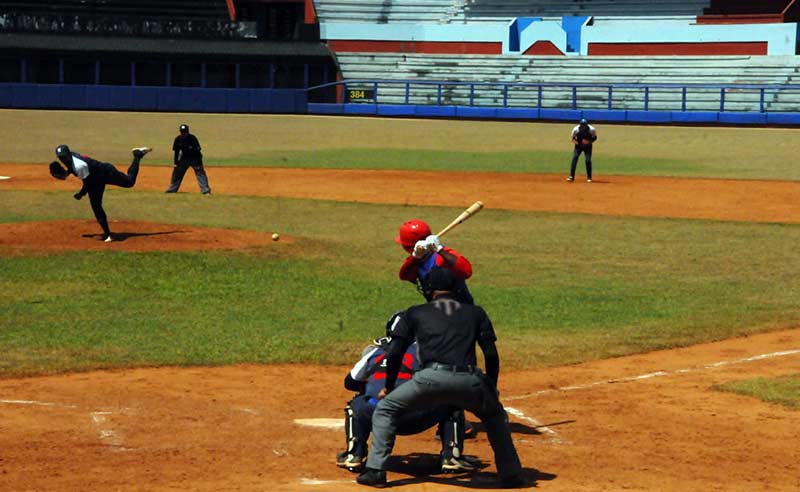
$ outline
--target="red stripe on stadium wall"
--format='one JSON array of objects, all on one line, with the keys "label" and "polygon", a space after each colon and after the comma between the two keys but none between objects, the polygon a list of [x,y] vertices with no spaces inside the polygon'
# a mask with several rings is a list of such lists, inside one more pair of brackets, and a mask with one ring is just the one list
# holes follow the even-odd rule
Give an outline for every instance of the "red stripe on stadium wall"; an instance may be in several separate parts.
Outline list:
[{"label": "red stripe on stadium wall", "polygon": [[769,43],[765,42],[719,42],[697,43],[589,43],[588,50],[588,55],[603,56],[671,55],[679,56],[686,55],[766,55]]},{"label": "red stripe on stadium wall", "polygon": [[314,5],[313,4],[313,0],[305,0],[304,17],[304,24],[317,24],[317,18]]},{"label": "red stripe on stadium wall", "polygon": [[564,53],[559,49],[550,41],[537,41],[522,54],[525,55],[564,55]]},{"label": "red stripe on stadium wall", "polygon": [[333,52],[366,52],[389,53],[413,53],[436,54],[502,54],[502,42],[450,42],[428,41],[384,41],[362,40],[330,40],[326,43]]}]

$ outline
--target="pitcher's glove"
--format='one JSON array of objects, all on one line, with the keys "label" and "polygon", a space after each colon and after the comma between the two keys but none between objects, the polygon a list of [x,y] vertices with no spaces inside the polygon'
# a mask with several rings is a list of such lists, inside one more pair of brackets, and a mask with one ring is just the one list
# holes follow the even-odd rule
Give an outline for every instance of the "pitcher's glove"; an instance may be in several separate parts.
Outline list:
[{"label": "pitcher's glove", "polygon": [[50,174],[55,178],[61,180],[65,180],[69,175],[69,171],[65,168],[57,161],[52,161],[49,165]]}]

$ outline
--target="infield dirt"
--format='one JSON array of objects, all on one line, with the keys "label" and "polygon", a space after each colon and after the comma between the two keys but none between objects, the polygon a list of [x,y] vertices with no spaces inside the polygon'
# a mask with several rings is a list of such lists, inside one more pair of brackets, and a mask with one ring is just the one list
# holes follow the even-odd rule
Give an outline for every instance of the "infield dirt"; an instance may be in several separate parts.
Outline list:
[{"label": "infield dirt", "polygon": [[[97,372],[48,377],[0,380],[0,490],[16,491],[332,491],[367,490],[353,482],[353,475],[334,466],[334,456],[345,445],[342,431],[297,427],[294,418],[337,418],[350,395],[341,385],[347,366],[251,366],[212,368],[161,368]],[[747,491],[762,490],[796,492],[800,489],[800,412],[713,390],[712,385],[760,376],[771,377],[800,372],[800,328],[684,348],[544,370],[501,373],[500,392],[505,405],[516,410],[511,424],[531,488],[553,491]],[[463,206],[480,197],[492,208],[800,223],[800,184],[779,182],[600,177],[597,183],[563,183],[563,176],[472,173],[435,173],[440,193],[408,192],[431,177],[423,173],[266,169],[208,170],[215,193],[266,195],[357,201]],[[396,490],[432,492],[494,488],[492,455],[484,432],[466,443],[466,454],[477,457],[488,467],[473,476],[427,475],[434,469],[439,445],[431,433],[399,438],[389,478]],[[2,182],[0,189],[74,189],[75,182],[59,183],[42,174],[43,166],[1,165],[0,172],[13,178]],[[119,242],[119,248],[172,234],[171,243],[184,236],[172,231],[177,226],[128,224],[151,233]],[[137,189],[161,191],[171,169],[154,167],[143,170]],[[88,220],[66,223],[70,227],[97,227]],[[251,240],[271,243],[268,234],[255,234]],[[406,185],[401,192],[394,188],[401,177]],[[74,241],[92,242],[80,233]]]}]

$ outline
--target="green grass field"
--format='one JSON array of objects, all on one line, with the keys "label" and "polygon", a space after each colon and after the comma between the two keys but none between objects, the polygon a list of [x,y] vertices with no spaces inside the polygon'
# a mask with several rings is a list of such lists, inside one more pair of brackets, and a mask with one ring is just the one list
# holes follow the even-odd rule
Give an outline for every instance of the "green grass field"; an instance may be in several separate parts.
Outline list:
[{"label": "green grass field", "polygon": [[[292,362],[351,363],[366,341],[382,333],[386,319],[394,312],[421,300],[411,284],[400,282],[395,274],[405,254],[391,240],[401,222],[415,216],[443,225],[461,210],[439,207],[376,205],[264,197],[179,195],[117,190],[108,192],[105,206],[110,218],[282,232],[297,238],[301,248],[268,248],[246,252],[138,253],[109,252],[0,257],[0,376],[41,374],[114,367]],[[736,335],[797,325],[800,320],[797,281],[800,270],[800,226],[790,225],[614,217],[487,210],[449,241],[472,260],[476,272],[470,283],[475,299],[489,311],[499,336],[504,368],[544,367],[722,339]],[[168,148],[178,122],[187,121],[205,146],[207,163],[289,166],[460,169],[527,172],[527,156],[543,171],[563,171],[570,125],[215,115],[175,115],[5,111],[0,123],[17,138],[4,161],[48,162],[57,143],[66,143],[104,159],[125,161],[130,145],[153,144],[157,160],[168,162]],[[789,135],[787,130],[621,127],[597,125],[622,173],[722,177],[776,178],[788,173],[779,151]],[[72,201],[68,192],[4,191],[0,195],[0,222],[92,217],[86,203]],[[676,143],[691,136],[682,149]]]},{"label": "green grass field", "polygon": [[[181,122],[187,122],[202,142],[207,164],[255,166],[461,170],[512,172],[566,172],[571,156],[570,132],[574,123],[540,123],[289,116],[272,115],[186,114],[0,110],[0,132],[12,145],[3,149],[2,162],[50,162],[56,144],[67,143],[77,150],[109,162],[128,162],[130,146],[148,145],[155,148],[147,164],[171,164],[171,142]],[[627,126],[598,123],[598,140],[594,157],[596,174],[611,174],[790,180],[796,179],[797,173],[791,158],[795,151],[794,129]]]},{"label": "green grass field", "polygon": [[716,390],[731,392],[760,399],[766,402],[782,405],[792,409],[800,409],[800,374],[793,374],[788,376],[776,378],[758,378],[715,386]]}]

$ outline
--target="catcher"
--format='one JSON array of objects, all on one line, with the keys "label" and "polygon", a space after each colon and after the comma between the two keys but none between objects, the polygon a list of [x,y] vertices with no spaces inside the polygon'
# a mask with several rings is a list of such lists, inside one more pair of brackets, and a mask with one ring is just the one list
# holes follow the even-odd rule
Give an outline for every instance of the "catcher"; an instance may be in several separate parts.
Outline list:
[{"label": "catcher", "polygon": [[[404,312],[397,312],[386,322],[386,336],[374,340],[372,344],[365,348],[360,359],[347,374],[344,382],[345,388],[358,393],[348,403],[345,408],[345,418],[346,450],[337,454],[336,461],[337,466],[353,471],[360,470],[367,458],[368,450],[367,442],[372,430],[372,418],[379,399],[379,392],[383,389],[386,376],[386,350],[391,340],[392,329],[398,324]],[[456,407],[433,406],[404,413],[399,418],[397,431],[398,435],[411,435],[420,433],[437,425],[442,444],[440,459],[441,472],[452,473],[472,471],[477,468],[463,456],[463,444],[467,431],[463,410]],[[420,368],[416,343],[412,343],[403,355],[396,384],[400,385],[410,380],[414,372]]]},{"label": "catcher", "polygon": [[574,150],[570,170],[570,174],[566,181],[573,182],[579,157],[582,151],[584,153],[587,178],[588,183],[592,183],[592,149],[593,143],[598,139],[596,130],[585,118],[580,120],[579,124],[572,129],[572,140],[574,144]]},{"label": "catcher", "polygon": [[76,200],[82,199],[84,195],[89,194],[91,207],[98,222],[103,230],[103,241],[109,242],[113,240],[108,224],[107,217],[102,205],[104,191],[107,184],[128,188],[135,186],[141,158],[153,149],[146,147],[132,148],[133,161],[125,174],[116,169],[112,164],[98,161],[71,151],[67,145],[59,145],[56,149],[56,155],[60,162],[56,161],[51,162],[49,166],[51,175],[56,179],[65,180],[71,174],[81,179],[83,184],[81,190],[73,195]]}]

